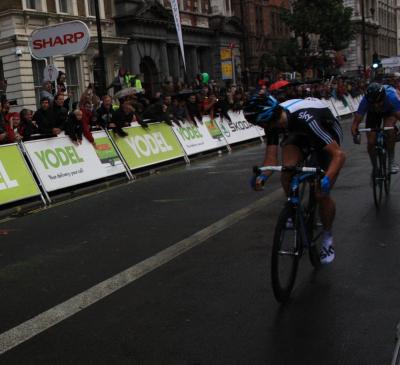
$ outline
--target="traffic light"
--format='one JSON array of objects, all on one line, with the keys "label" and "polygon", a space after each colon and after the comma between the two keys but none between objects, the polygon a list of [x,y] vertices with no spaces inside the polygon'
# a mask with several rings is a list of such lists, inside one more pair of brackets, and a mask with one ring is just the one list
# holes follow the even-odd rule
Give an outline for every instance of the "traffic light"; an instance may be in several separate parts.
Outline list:
[{"label": "traffic light", "polygon": [[373,69],[377,69],[382,67],[382,64],[380,58],[379,60],[379,55],[376,53],[373,54],[372,67]]}]

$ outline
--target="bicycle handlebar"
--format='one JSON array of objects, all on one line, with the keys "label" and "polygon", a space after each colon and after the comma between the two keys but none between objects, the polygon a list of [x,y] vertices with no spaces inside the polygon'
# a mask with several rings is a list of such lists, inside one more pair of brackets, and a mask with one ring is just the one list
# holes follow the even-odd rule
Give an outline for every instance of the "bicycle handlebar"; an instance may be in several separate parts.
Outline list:
[{"label": "bicycle handlebar", "polygon": [[287,171],[298,172],[305,172],[319,174],[323,174],[324,170],[318,167],[308,167],[288,166],[267,166],[259,167],[255,166],[253,169],[254,173],[259,175],[260,174],[265,171],[278,171],[283,172]]},{"label": "bicycle handlebar", "polygon": [[392,130],[396,128],[392,127],[384,127],[382,128],[364,128],[358,129],[358,132],[372,132],[381,131]]}]

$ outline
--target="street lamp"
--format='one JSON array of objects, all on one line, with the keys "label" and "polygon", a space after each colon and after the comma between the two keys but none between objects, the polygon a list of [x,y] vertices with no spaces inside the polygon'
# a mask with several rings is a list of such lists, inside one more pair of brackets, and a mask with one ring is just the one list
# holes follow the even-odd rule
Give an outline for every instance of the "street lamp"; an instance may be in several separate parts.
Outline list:
[{"label": "street lamp", "polygon": [[371,14],[371,16],[366,18],[364,8],[365,8],[364,4],[364,0],[360,0],[360,5],[362,24],[362,30],[361,34],[362,38],[362,54],[363,68],[364,74],[365,76],[367,62],[366,51],[366,25],[365,20],[368,18],[373,18],[374,16],[375,10],[372,6],[369,10]]},{"label": "street lamp", "polygon": [[95,11],[96,19],[97,32],[98,44],[98,50],[99,54],[98,61],[99,62],[98,67],[98,93],[100,97],[105,95],[107,93],[106,88],[105,62],[103,45],[102,34],[100,15],[99,6],[99,0],[94,0]]}]

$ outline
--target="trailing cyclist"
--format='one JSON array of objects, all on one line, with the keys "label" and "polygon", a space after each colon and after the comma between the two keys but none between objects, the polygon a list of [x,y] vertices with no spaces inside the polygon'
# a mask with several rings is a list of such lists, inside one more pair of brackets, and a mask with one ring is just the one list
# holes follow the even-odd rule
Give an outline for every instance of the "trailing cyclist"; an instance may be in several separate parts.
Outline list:
[{"label": "trailing cyclist", "polygon": [[[366,114],[366,128],[380,128],[383,119],[384,127],[395,127],[396,122],[400,117],[400,100],[395,88],[388,85],[384,85],[374,82],[369,85],[356,113],[355,114],[351,130],[353,137],[358,136],[358,127]],[[387,145],[390,169],[390,173],[395,174],[399,171],[399,167],[394,160],[396,136],[395,129],[387,131]],[[376,140],[376,132],[367,132],[367,148],[373,168],[375,168],[376,160],[374,155]],[[361,143],[355,137],[355,143]]]},{"label": "trailing cyclist", "polygon": [[[340,146],[343,136],[342,129],[338,121],[333,115],[325,102],[314,98],[288,100],[280,104],[271,95],[259,94],[252,97],[244,108],[245,115],[249,122],[261,126],[266,130],[267,144],[263,166],[277,165],[278,159],[278,151],[280,145],[282,154],[282,164],[286,166],[295,166],[301,164],[312,152],[316,159],[316,163],[326,172],[321,181],[321,191],[317,197],[320,208],[320,216],[324,231],[320,255],[321,263],[326,264],[332,262],[335,256],[333,243],[332,228],[335,215],[335,203],[329,194],[345,161],[345,155]],[[266,172],[252,179],[252,186],[256,191],[260,191],[272,172]],[[291,177],[291,173],[282,173],[281,183],[288,196]]]}]

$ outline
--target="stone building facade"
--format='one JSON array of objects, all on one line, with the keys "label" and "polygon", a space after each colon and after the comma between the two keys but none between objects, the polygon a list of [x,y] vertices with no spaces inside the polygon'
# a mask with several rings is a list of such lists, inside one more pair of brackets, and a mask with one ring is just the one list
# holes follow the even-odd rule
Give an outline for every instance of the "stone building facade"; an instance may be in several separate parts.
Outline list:
[{"label": "stone building facade", "polygon": [[232,5],[233,13],[240,18],[244,28],[243,39],[243,65],[254,78],[264,70],[263,61],[271,52],[275,44],[281,42],[282,40],[290,38],[290,32],[287,26],[280,20],[280,12],[282,7],[289,8],[289,0],[271,0],[267,1],[261,0],[232,0]]},{"label": "stone building facade", "polygon": [[366,63],[367,69],[372,63],[372,56],[376,51],[380,58],[395,56],[398,54],[398,42],[399,34],[398,32],[399,22],[397,18],[398,14],[398,0],[345,0],[343,5],[353,7],[353,15],[352,20],[354,23],[356,31],[355,38],[351,42],[345,53],[347,61],[342,70],[351,74],[357,75],[363,67],[363,49],[362,26],[362,4],[364,9],[365,25],[365,35]]},{"label": "stone building facade", "polygon": [[[94,82],[96,70],[96,59],[98,54],[97,45],[97,35],[94,6],[94,0],[0,0],[0,79],[8,80],[6,92],[9,99],[15,99],[19,105],[13,110],[18,110],[24,107],[36,109],[40,87],[42,83],[45,64],[43,60],[32,59],[28,45],[31,32],[38,28],[73,20],[82,20],[88,25],[92,37],[88,49],[83,54],[71,56],[54,58],[54,63],[60,70],[66,72],[68,89],[73,93],[72,100],[77,100],[81,93],[90,82]],[[99,4],[104,46],[106,57],[107,81],[110,82],[119,66],[122,54],[122,47],[127,43],[127,39],[116,36],[113,18],[113,0],[99,0]]]},{"label": "stone building facade", "polygon": [[180,11],[186,64],[186,73],[183,64],[169,0],[132,0],[128,1],[116,0],[115,3],[117,35],[130,38],[128,44],[124,49],[124,65],[131,73],[144,75],[144,88],[151,93],[160,90],[162,83],[166,80],[191,83],[198,73],[206,72],[210,75],[210,79],[221,80],[221,69],[220,50],[234,44],[234,54],[236,69],[236,74],[240,75],[240,54],[241,26],[239,20],[232,16],[231,0],[179,0]]}]

